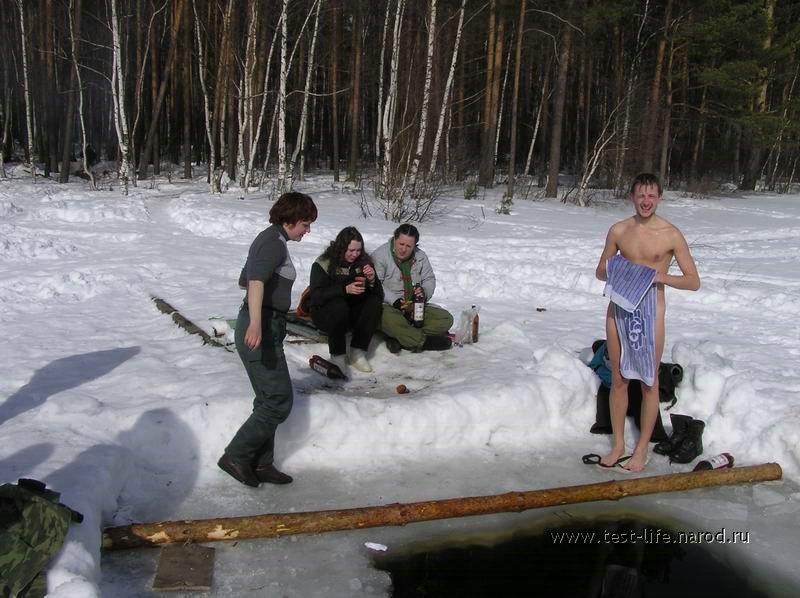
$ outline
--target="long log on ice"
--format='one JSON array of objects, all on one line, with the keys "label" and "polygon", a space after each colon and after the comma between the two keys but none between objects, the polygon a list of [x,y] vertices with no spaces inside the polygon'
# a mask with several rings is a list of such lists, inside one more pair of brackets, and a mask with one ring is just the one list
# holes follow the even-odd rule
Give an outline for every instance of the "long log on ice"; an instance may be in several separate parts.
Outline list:
[{"label": "long log on ice", "polygon": [[776,462],[760,465],[645,477],[566,487],[474,497],[434,500],[422,502],[324,511],[270,514],[214,519],[173,521],[106,528],[103,534],[103,548],[108,550],[134,548],[182,542],[228,541],[387,526],[399,526],[422,521],[506,512],[515,512],[544,507],[605,500],[618,500],[626,497],[782,479],[782,470]]}]

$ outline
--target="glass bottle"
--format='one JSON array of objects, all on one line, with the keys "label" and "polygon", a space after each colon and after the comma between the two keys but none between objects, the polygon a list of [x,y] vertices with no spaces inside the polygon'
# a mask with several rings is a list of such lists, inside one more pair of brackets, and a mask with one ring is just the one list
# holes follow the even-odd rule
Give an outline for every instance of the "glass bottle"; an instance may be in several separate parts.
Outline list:
[{"label": "glass bottle", "polygon": [[418,283],[414,285],[412,301],[413,301],[412,320],[414,327],[418,328],[422,328],[424,324],[424,312],[425,300],[421,285]]},{"label": "glass bottle", "polygon": [[717,469],[729,468],[733,467],[734,461],[734,457],[729,453],[721,453],[708,459],[702,460],[694,467],[693,471],[699,471]]}]

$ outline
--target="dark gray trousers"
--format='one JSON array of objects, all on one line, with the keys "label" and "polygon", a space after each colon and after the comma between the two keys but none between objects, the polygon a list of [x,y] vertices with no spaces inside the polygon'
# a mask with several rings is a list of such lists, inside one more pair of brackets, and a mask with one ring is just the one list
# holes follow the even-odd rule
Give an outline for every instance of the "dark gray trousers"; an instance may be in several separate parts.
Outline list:
[{"label": "dark gray trousers", "polygon": [[243,342],[250,319],[248,309],[244,306],[239,312],[235,332],[236,347],[255,393],[252,413],[239,429],[225,451],[234,461],[258,466],[272,464],[274,455],[274,437],[278,425],[285,421],[291,411],[293,400],[293,391],[283,348],[283,342],[286,332],[286,317],[284,313],[268,310],[262,310],[262,340],[260,346],[253,351]]}]

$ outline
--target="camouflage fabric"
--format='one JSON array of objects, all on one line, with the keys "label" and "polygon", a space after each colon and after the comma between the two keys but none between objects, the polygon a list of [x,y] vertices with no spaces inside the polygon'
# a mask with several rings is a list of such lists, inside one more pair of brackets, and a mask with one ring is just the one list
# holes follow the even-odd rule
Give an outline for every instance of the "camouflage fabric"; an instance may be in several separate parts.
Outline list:
[{"label": "camouflage fabric", "polygon": [[59,494],[47,489],[43,483],[32,480],[19,480],[19,484],[5,484],[0,487],[0,597],[31,597],[44,596],[46,592],[45,569],[52,556],[60,549],[72,520],[82,520],[81,516],[58,502]]}]

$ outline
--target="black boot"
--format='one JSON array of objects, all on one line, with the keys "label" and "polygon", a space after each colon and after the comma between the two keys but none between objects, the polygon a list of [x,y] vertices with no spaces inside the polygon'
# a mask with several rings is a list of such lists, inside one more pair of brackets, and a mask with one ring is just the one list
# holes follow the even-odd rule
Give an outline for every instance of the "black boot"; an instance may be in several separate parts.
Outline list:
[{"label": "black boot", "polygon": [[679,447],[674,452],[670,454],[670,462],[673,462],[685,464],[690,462],[703,453],[702,435],[706,424],[700,420],[693,419],[688,425],[685,437]]},{"label": "black boot", "polygon": [[654,452],[661,455],[669,455],[676,451],[682,443],[685,437],[687,431],[688,425],[692,420],[691,416],[676,414],[670,414],[670,418],[672,423],[672,434],[670,438],[655,445],[653,449]]},{"label": "black boot", "polygon": [[425,337],[424,344],[422,348],[423,351],[438,351],[449,350],[452,346],[452,342],[447,336],[441,335],[429,335]]}]

